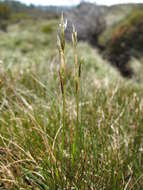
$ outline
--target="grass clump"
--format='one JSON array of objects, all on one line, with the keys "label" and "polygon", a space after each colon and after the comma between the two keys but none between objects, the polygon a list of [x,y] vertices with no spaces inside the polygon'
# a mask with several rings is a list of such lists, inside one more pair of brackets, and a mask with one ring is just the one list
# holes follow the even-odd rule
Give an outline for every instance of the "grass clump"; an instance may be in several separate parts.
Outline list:
[{"label": "grass clump", "polygon": [[[0,189],[38,189],[42,190],[85,189],[113,189],[141,189],[143,185],[142,178],[142,172],[143,168],[142,159],[142,126],[143,122],[142,118],[143,108],[142,104],[143,90],[143,85],[122,78],[117,71],[104,61],[97,52],[84,42],[77,45],[75,28],[72,33],[73,39],[73,45],[69,44],[65,46],[64,35],[64,20],[62,19],[58,43],[60,58],[57,54],[57,50],[50,47],[56,43],[55,34],[47,36],[40,32],[40,38],[35,38],[36,42],[39,46],[33,46],[33,51],[28,51],[24,56],[15,44],[15,38],[21,39],[21,33],[33,40],[33,31],[41,27],[38,22],[34,25],[27,24],[26,33],[21,26],[13,26],[7,34],[0,35],[0,52],[1,56],[0,65]],[[43,45],[43,40],[47,41],[47,37],[51,38],[51,44],[48,46]],[[84,57],[84,66],[81,71],[81,57]],[[60,71],[60,78],[58,74]]]},{"label": "grass clump", "polygon": [[[66,122],[67,103],[66,103],[68,95],[67,92],[67,83],[70,78],[67,77],[66,61],[65,54],[65,34],[66,24],[64,21],[63,15],[62,14],[60,28],[58,38],[58,46],[60,58],[60,64],[59,75],[61,88],[62,98],[62,128],[63,132],[62,141],[62,150],[64,151],[66,139],[65,141],[65,133],[67,129],[68,131],[68,125]],[[71,79],[71,81],[73,77],[73,85],[74,87],[73,92],[72,92],[75,97],[75,102],[76,110],[75,108],[76,114],[76,122],[75,122],[71,125],[75,125],[75,140],[73,137],[73,143],[72,152],[68,155],[71,155],[72,159],[72,163],[74,164],[74,160],[77,153],[77,151],[79,148],[79,141],[80,135],[79,131],[81,131],[80,128],[80,87],[81,67],[81,61],[78,60],[77,49],[77,33],[74,27],[73,26],[72,38],[74,53],[74,73]]]}]

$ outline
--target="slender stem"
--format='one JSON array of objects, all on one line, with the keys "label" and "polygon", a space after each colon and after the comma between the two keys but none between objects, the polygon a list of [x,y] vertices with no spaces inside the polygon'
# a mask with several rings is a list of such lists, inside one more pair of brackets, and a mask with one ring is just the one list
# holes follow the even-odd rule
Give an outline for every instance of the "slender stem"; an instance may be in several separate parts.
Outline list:
[{"label": "slender stem", "polygon": [[62,12],[60,27],[60,29],[59,33],[60,33],[57,38],[57,43],[59,51],[60,59],[60,71],[59,71],[61,87],[62,97],[62,126],[63,130],[62,139],[62,150],[64,149],[65,143],[65,127],[66,111],[66,83],[65,79],[66,73],[66,69],[65,52],[65,26],[63,14]]},{"label": "slender stem", "polygon": [[66,97],[65,92],[65,86],[63,86],[63,122],[62,120],[63,124],[63,132],[62,143],[62,147],[64,150],[65,140],[65,122],[66,108],[66,104],[65,95]]},{"label": "slender stem", "polygon": [[64,149],[65,139],[65,121],[66,117],[65,119],[66,113],[66,94],[65,81],[65,77],[64,73],[61,72],[63,71],[59,72],[60,81],[61,85],[62,99],[62,127],[63,131],[62,140],[62,149]]},{"label": "slender stem", "polygon": [[79,89],[80,82],[78,77],[77,81],[78,79],[77,84],[77,89],[78,87],[76,94],[76,106],[77,118],[76,117],[77,121],[76,119],[77,125],[77,130],[79,127],[79,91],[80,87]]}]

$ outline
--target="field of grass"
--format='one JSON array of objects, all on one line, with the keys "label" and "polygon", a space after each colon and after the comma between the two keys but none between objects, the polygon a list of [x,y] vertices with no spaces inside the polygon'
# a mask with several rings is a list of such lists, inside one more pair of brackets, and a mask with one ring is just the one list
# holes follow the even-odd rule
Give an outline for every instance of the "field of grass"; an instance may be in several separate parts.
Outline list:
[{"label": "field of grass", "polygon": [[[85,43],[78,43],[78,55],[82,60],[80,84],[81,82],[81,87],[79,95],[79,116],[77,125],[77,104],[75,92],[74,65],[74,51],[72,45],[67,43],[65,52],[66,62],[66,83],[64,129],[63,128],[63,100],[60,86],[59,71],[60,67],[59,56],[57,46],[57,33],[59,20],[48,21],[28,21],[10,26],[7,33],[0,33],[0,189],[3,190],[107,190],[142,190],[143,186],[143,103],[142,67],[137,61],[133,61],[132,65],[136,68],[137,76],[130,80],[122,78],[117,70],[113,67],[99,55],[98,50],[94,49]],[[63,130],[64,132],[64,144],[63,141]]]}]

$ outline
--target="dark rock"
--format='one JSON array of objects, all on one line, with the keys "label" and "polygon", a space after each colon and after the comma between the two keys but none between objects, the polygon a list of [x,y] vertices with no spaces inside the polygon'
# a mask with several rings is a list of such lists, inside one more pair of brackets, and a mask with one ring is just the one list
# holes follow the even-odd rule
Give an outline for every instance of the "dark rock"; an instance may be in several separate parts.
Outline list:
[{"label": "dark rock", "polygon": [[87,41],[93,44],[94,45],[98,45],[98,36],[105,28],[105,22],[103,17],[102,12],[100,9],[100,7],[95,4],[87,3],[81,3],[80,5],[76,7],[71,10],[66,12],[64,17],[67,19],[68,23],[67,21],[66,37],[68,40],[72,40],[71,39],[72,26],[74,25],[77,31],[78,36],[78,40]]}]

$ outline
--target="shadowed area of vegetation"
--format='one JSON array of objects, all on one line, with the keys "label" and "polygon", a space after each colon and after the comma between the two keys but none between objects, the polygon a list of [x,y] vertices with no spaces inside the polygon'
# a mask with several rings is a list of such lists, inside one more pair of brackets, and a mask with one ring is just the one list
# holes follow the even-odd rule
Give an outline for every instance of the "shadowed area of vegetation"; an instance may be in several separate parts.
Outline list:
[{"label": "shadowed area of vegetation", "polygon": [[143,36],[142,38],[143,28],[143,15],[142,8],[136,8],[131,11],[131,13],[113,27],[109,34],[108,32],[108,37],[107,39],[102,37],[101,40],[102,44],[104,42],[106,56],[111,63],[118,67],[122,74],[125,76],[131,77],[133,73],[133,72],[128,63],[132,57],[134,57],[138,58],[142,56],[143,46],[142,47],[143,41]]},{"label": "shadowed area of vegetation", "polygon": [[1,3],[0,1],[0,30],[6,31],[7,29],[8,21],[10,18],[11,12],[11,8],[10,10],[9,6],[4,3]]}]

